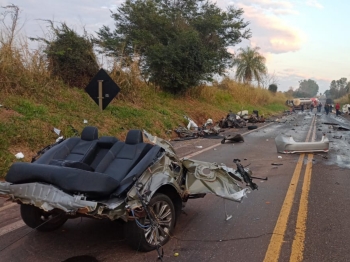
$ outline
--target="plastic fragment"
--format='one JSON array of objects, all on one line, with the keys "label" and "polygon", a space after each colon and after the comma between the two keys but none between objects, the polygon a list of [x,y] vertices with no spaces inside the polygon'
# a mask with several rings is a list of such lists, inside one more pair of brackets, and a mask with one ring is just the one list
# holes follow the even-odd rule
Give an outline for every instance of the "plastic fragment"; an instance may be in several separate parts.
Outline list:
[{"label": "plastic fragment", "polygon": [[85,118],[83,121],[84,124],[87,124],[88,122]]},{"label": "plastic fragment", "polygon": [[53,131],[58,135],[60,135],[61,130],[58,129],[54,127]]},{"label": "plastic fragment", "polygon": [[21,152],[18,153],[14,156],[18,159],[23,159],[24,158],[24,154]]}]

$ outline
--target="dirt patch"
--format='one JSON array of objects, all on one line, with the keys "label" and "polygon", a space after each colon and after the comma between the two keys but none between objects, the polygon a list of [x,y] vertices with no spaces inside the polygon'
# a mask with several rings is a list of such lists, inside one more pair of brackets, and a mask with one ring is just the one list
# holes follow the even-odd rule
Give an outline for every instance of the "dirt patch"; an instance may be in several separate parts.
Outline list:
[{"label": "dirt patch", "polygon": [[11,118],[14,117],[24,116],[22,115],[17,112],[13,110],[2,106],[1,108],[0,106],[0,122],[5,122]]},{"label": "dirt patch", "polygon": [[27,162],[31,162],[32,158],[32,157],[36,155],[36,152],[24,146],[19,146],[17,145],[9,148],[9,152],[14,155],[15,155],[20,152],[22,152],[24,156],[24,159],[23,157],[22,161]]}]

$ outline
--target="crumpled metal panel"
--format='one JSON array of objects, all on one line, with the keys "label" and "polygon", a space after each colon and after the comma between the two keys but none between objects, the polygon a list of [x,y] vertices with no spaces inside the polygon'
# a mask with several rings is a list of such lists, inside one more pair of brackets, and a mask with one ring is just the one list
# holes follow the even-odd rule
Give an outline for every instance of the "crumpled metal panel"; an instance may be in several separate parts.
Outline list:
[{"label": "crumpled metal panel", "polygon": [[93,201],[87,201],[81,198],[83,196],[72,196],[66,193],[51,185],[44,184],[38,183],[16,184],[11,184],[7,182],[0,182],[0,192],[3,194],[7,194],[14,200],[18,200],[25,204],[31,204],[36,206],[46,211],[49,211],[55,208],[58,208],[67,212],[76,212],[78,209],[83,208],[90,212],[95,210],[98,203]]},{"label": "crumpled metal panel", "polygon": [[241,202],[244,197],[246,197],[246,193],[249,192],[249,188],[242,189],[242,188],[235,179],[231,177],[228,173],[229,170],[235,172],[222,164],[220,165],[213,163],[199,161],[188,159],[183,159],[183,165],[189,170],[186,174],[186,188],[189,194],[193,194],[212,193],[220,197],[234,201]]},{"label": "crumpled metal panel", "polygon": [[280,134],[275,138],[275,142],[277,150],[277,152],[282,153],[288,153],[309,152],[328,152],[329,150],[329,141],[328,139],[324,134],[320,142],[296,142],[293,138],[292,136],[288,136]]}]

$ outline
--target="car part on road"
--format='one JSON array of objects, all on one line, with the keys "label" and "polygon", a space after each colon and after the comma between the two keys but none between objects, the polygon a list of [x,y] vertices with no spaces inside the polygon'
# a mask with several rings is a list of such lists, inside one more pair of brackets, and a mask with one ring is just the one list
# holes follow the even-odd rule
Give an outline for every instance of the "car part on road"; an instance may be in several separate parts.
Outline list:
[{"label": "car part on road", "polygon": [[221,144],[223,144],[227,141],[226,140],[234,142],[244,142],[244,139],[242,135],[237,133],[232,133],[227,135],[222,139]]},{"label": "car part on road", "polygon": [[329,148],[329,142],[328,138],[324,135],[322,137],[321,141],[317,142],[296,142],[293,138],[292,136],[288,136],[281,134],[275,138],[275,142],[277,150],[277,152],[282,153],[289,153],[310,152],[328,152]]},{"label": "car part on road", "polygon": [[[43,231],[53,230],[63,225],[67,218],[86,217],[124,221],[127,229],[127,239],[134,248],[141,248],[144,252],[156,248],[161,258],[159,247],[167,242],[185,203],[190,199],[202,197],[209,193],[240,203],[249,189],[242,186],[243,181],[252,189],[257,189],[251,170],[242,166],[236,159],[237,170],[225,165],[188,159],[180,159],[171,144],[167,141],[140,130],[130,130],[124,142],[114,137],[98,137],[97,127],[84,127],[81,137],[75,137],[69,138],[51,147],[32,163],[16,162],[10,168],[5,178],[6,182],[0,182],[0,194],[9,196],[13,202],[21,203],[21,214],[24,221],[30,227]],[[143,135],[150,140],[150,144],[143,141]]]},{"label": "car part on road", "polygon": [[248,130],[253,130],[258,128],[258,126],[254,126],[256,125],[252,126],[248,126]]}]

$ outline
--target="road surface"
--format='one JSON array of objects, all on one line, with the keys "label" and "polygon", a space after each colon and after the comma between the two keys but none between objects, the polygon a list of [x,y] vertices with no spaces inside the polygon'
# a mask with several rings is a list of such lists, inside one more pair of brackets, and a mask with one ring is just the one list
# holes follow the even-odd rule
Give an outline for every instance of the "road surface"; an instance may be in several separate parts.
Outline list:
[{"label": "road surface", "polygon": [[[163,261],[260,261],[350,261],[347,245],[350,241],[350,210],[348,206],[350,198],[349,187],[350,183],[349,132],[336,130],[322,122],[330,122],[349,127],[348,121],[343,118],[337,118],[333,115],[317,115],[305,112],[287,116],[279,122],[270,123],[263,128],[244,134],[245,142],[220,144],[220,140],[211,141],[210,145],[201,140],[189,142],[186,147],[177,149],[182,156],[189,155],[194,159],[222,163],[233,167],[232,159],[240,158],[245,166],[249,164],[255,176],[268,177],[268,181],[256,181],[260,189],[252,192],[241,203],[234,203],[209,194],[201,199],[189,200],[176,226],[173,239],[165,245]],[[36,232],[25,226],[20,217],[18,205],[5,202],[0,209],[0,261],[18,262],[57,261],[138,261],[158,261],[156,252],[143,253],[133,250],[125,244],[121,223],[104,220],[74,219],[69,221],[57,231],[46,233]],[[291,134],[296,141],[318,141],[324,132],[331,142],[329,154],[280,154],[276,152],[274,139],[279,133]],[[197,148],[202,142],[203,148]],[[283,164],[278,166],[271,163]],[[227,220],[227,216],[233,217]]]}]

